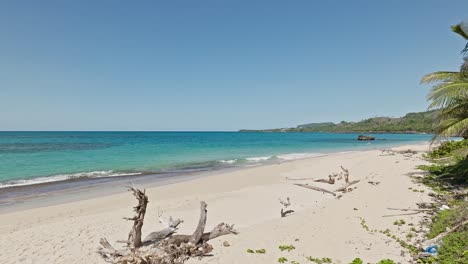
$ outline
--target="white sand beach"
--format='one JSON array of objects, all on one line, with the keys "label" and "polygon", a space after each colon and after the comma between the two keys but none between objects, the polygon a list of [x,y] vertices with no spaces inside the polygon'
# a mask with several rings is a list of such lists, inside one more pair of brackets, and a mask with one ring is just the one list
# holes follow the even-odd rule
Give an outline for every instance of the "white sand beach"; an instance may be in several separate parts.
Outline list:
[{"label": "white sand beach", "polygon": [[[399,211],[391,211],[386,208],[417,208],[416,203],[430,201],[427,187],[413,183],[408,174],[417,172],[416,165],[427,163],[421,157],[421,153],[429,149],[429,145],[413,145],[398,148],[417,150],[418,154],[411,156],[397,155],[382,155],[381,150],[373,150],[334,154],[294,161],[248,168],[201,177],[182,182],[146,189],[149,200],[147,214],[143,228],[143,235],[162,228],[158,221],[158,211],[164,211],[164,215],[184,219],[177,233],[191,234],[198,223],[200,200],[208,204],[207,230],[221,222],[233,223],[240,234],[223,236],[211,241],[214,248],[212,256],[201,259],[191,259],[189,263],[278,263],[278,258],[282,257],[302,263],[307,263],[306,257],[327,257],[338,263],[348,263],[357,256],[370,264],[386,258],[407,264],[411,257],[398,243],[382,234],[368,232],[361,225],[361,218],[365,220],[370,229],[389,230],[403,240],[412,223],[417,230],[423,214],[383,217],[387,215],[406,213]],[[122,219],[132,216],[132,208],[135,204],[135,198],[122,185],[122,193],[55,205],[0,214],[0,263],[105,263],[96,252],[100,238],[104,237],[117,247],[123,246],[114,242],[126,239],[132,223]],[[293,185],[293,183],[308,183],[332,190],[339,188],[344,182],[339,180],[333,185],[325,183],[314,183],[310,180],[292,181],[285,178],[327,178],[330,173],[340,171],[340,164],[350,170],[350,180],[360,180],[355,189],[338,197]],[[277,199],[290,197],[294,213],[281,219],[280,215],[281,205]],[[296,248],[290,252],[279,250],[278,245],[292,245]],[[246,249],[266,249],[266,254],[249,254]],[[397,219],[404,219],[407,224],[400,227],[392,224]],[[224,241],[230,243],[229,247],[222,246]],[[368,182],[379,182],[374,186]],[[409,188],[425,191],[416,192]]]}]

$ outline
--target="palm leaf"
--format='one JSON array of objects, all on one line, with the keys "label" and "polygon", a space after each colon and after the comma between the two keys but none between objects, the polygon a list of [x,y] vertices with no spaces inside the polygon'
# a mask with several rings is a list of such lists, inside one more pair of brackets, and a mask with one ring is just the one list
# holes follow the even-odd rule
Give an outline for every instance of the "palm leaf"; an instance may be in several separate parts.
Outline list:
[{"label": "palm leaf", "polygon": [[459,72],[452,72],[444,71],[440,71],[438,72],[434,72],[426,75],[422,78],[421,83],[431,83],[445,81],[454,81],[460,79],[460,75]]},{"label": "palm leaf", "polygon": [[468,131],[468,118],[466,118],[461,120],[455,119],[450,119],[443,123],[439,128],[438,134],[442,136],[448,137],[453,136],[460,136],[465,135]]},{"label": "palm leaf", "polygon": [[442,107],[449,105],[455,98],[463,97],[468,94],[468,81],[461,81],[459,82],[453,82],[443,83],[434,86],[431,90],[428,95],[428,100],[432,101],[429,107],[431,109]]},{"label": "palm leaf", "polygon": [[463,28],[464,25],[463,22],[461,23],[451,27],[452,31],[458,34],[467,40],[468,40],[468,36],[465,32]]}]

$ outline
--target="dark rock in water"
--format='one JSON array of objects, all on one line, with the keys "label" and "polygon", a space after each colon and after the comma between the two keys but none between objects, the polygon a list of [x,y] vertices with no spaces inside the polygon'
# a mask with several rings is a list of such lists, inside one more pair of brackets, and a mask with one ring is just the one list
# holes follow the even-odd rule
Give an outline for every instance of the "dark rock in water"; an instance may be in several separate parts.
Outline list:
[{"label": "dark rock in water", "polygon": [[358,140],[375,140],[375,137],[371,136],[361,135],[359,135],[357,139]]}]

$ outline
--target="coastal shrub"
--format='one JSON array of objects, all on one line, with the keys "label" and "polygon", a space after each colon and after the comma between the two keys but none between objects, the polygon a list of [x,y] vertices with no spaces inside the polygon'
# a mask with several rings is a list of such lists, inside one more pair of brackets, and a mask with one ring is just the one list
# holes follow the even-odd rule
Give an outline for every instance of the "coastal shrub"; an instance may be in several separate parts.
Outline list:
[{"label": "coastal shrub", "polygon": [[376,264],[395,264],[395,262],[393,260],[389,259],[385,259],[380,261]]},{"label": "coastal shrub", "polygon": [[468,140],[464,140],[460,141],[452,141],[443,143],[442,145],[432,151],[428,153],[428,157],[433,158],[433,159],[445,157],[452,154],[455,150],[461,149],[464,148],[468,148]]},{"label": "coastal shrub", "polygon": [[296,248],[292,245],[280,245],[279,248],[282,252],[283,251],[287,250],[289,252],[295,249]]},{"label": "coastal shrub", "polygon": [[449,234],[443,238],[441,246],[438,252],[437,259],[437,263],[442,264],[451,264],[453,263],[468,264],[468,230],[460,232],[454,232]]},{"label": "coastal shrub", "polygon": [[356,258],[349,264],[363,264],[363,263],[362,259],[358,258]]},{"label": "coastal shrub", "polygon": [[440,211],[437,215],[432,218],[432,223],[429,231],[427,235],[429,239],[435,237],[441,233],[445,232],[447,228],[449,228],[465,220],[468,214],[468,202],[459,202],[455,208]]},{"label": "coastal shrub", "polygon": [[405,224],[406,222],[402,219],[398,220],[395,220],[393,223],[393,225],[396,225],[401,226]]},{"label": "coastal shrub", "polygon": [[424,170],[429,172],[430,174],[425,176],[422,180],[422,183],[432,188],[436,191],[447,191],[452,189],[455,187],[468,187],[468,158],[463,158],[465,159],[460,160],[454,164],[450,165],[435,165],[435,164],[428,166],[426,165],[418,166],[419,169]]},{"label": "coastal shrub", "polygon": [[315,258],[310,256],[306,258],[308,259],[306,260],[313,262],[314,262],[318,264],[332,263],[332,259],[330,258],[324,257],[326,258]]}]

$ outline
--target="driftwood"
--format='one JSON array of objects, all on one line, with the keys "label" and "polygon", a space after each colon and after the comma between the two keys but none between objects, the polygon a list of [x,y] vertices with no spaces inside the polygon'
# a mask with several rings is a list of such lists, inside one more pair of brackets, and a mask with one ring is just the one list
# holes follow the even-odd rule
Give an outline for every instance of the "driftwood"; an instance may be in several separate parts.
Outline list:
[{"label": "driftwood", "polygon": [[344,174],[345,182],[348,183],[349,181],[349,170],[345,168],[342,166],[339,167],[342,169],[342,170]]},{"label": "driftwood", "polygon": [[355,181],[348,182],[346,185],[335,190],[335,192],[345,192],[349,191],[348,188],[349,187],[352,185],[353,185],[360,182],[360,180],[353,180]]},{"label": "driftwood", "polygon": [[207,217],[207,205],[203,200],[200,204],[200,217],[197,227],[192,235],[173,235],[179,225],[183,221],[178,219],[174,220],[170,217],[166,219],[159,215],[159,221],[166,227],[159,231],[150,233],[143,241],[141,239],[142,235],[141,231],[144,220],[148,198],[144,192],[134,187],[129,188],[138,201],[138,205],[133,208],[136,213],[135,217],[125,219],[135,221],[128,237],[126,248],[119,250],[115,249],[104,237],[100,241],[101,246],[97,252],[108,262],[118,264],[180,264],[192,257],[201,257],[205,256],[211,252],[213,248],[206,242],[212,239],[221,236],[229,234],[238,234],[232,225],[221,223],[216,226],[211,232],[204,233]]},{"label": "driftwood", "polygon": [[391,215],[384,215],[381,217],[389,217],[402,216],[411,215],[415,215],[423,212],[412,212],[410,213],[395,214]]},{"label": "driftwood", "polygon": [[298,180],[314,180],[316,179],[311,177],[305,178],[289,178],[287,177],[284,179],[293,181]]},{"label": "driftwood", "polygon": [[294,184],[294,185],[302,187],[309,189],[318,191],[331,194],[334,196],[336,196],[336,194],[334,192],[327,190],[323,188],[318,187],[306,184]]},{"label": "driftwood", "polygon": [[[334,184],[335,182],[334,175],[329,175],[329,179],[328,180],[324,179],[320,179],[314,181],[316,182],[321,182],[325,183]],[[336,175],[338,175],[337,173]]]},{"label": "driftwood", "polygon": [[171,216],[167,219],[165,219],[162,215],[162,213],[158,213],[159,222],[165,226],[165,228],[159,231],[153,232],[147,235],[143,241],[143,244],[146,245],[153,243],[158,242],[171,235],[177,230],[178,225],[182,223],[183,221],[179,219],[174,220]]},{"label": "driftwood", "polygon": [[125,218],[126,220],[130,220],[134,221],[133,226],[128,236],[127,243],[134,248],[139,248],[142,244],[142,228],[146,212],[146,208],[148,203],[148,198],[145,194],[145,190],[141,191],[137,189],[133,186],[129,188],[130,192],[131,190],[138,201],[138,205],[133,208],[136,213],[135,217],[129,218]]},{"label": "driftwood", "polygon": [[285,201],[280,198],[279,197],[279,202],[286,208],[291,205],[290,199],[288,196],[286,199],[286,201]]},{"label": "driftwood", "polygon": [[388,210],[392,210],[407,211],[425,212],[428,211],[434,211],[434,209],[420,209],[404,208],[387,208]]},{"label": "driftwood", "polygon": [[281,210],[280,214],[281,212],[281,217],[286,217],[287,215],[296,212],[293,210],[287,210],[285,212],[282,208]]},{"label": "driftwood", "polygon": [[285,201],[280,198],[279,197],[279,201],[283,206],[284,208],[281,209],[280,214],[282,218],[288,216],[286,215],[290,214],[294,212],[294,210],[286,210],[291,204],[290,198],[288,196]]}]

